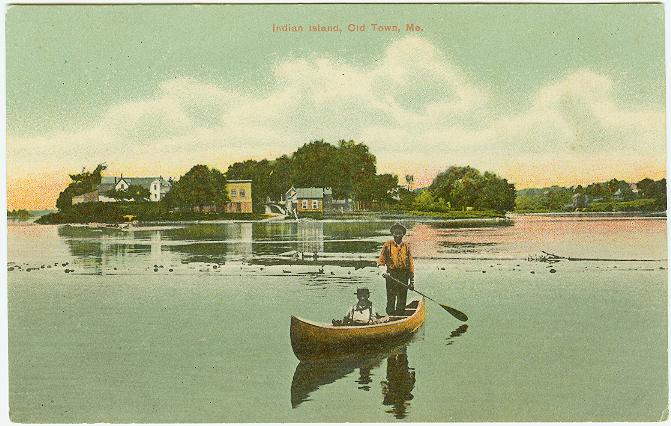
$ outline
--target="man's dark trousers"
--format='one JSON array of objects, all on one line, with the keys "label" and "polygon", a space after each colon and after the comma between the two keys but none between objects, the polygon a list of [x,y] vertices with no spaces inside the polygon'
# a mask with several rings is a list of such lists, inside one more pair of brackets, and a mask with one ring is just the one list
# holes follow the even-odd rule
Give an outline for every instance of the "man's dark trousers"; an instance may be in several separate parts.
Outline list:
[{"label": "man's dark trousers", "polygon": [[386,313],[389,315],[401,315],[405,310],[406,305],[408,288],[392,280],[395,279],[407,285],[409,281],[409,271],[405,270],[390,270],[388,273],[393,279],[386,278],[387,302]]}]

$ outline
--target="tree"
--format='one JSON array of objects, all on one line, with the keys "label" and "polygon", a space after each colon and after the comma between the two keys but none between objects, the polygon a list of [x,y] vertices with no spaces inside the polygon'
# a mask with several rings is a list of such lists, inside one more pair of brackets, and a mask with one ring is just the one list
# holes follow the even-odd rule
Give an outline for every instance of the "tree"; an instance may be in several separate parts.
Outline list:
[{"label": "tree", "polygon": [[270,198],[273,200],[279,201],[284,195],[291,185],[291,172],[292,160],[288,155],[284,155],[277,158],[271,163],[269,193]]},{"label": "tree", "polygon": [[117,200],[132,200],[137,202],[144,201],[148,201],[151,194],[149,190],[139,185],[129,185],[129,187],[124,190],[117,190],[115,189],[108,191],[106,195]]},{"label": "tree", "polygon": [[69,175],[72,181],[68,185],[60,194],[56,202],[56,206],[60,212],[72,207],[72,198],[75,196],[82,195],[94,191],[100,183],[102,178],[102,173],[107,167],[106,163],[102,163],[97,165],[93,172],[87,172],[85,168],[83,168],[81,173]]},{"label": "tree", "polygon": [[502,179],[490,172],[485,172],[481,184],[481,188],[478,194],[475,208],[480,209],[492,209],[500,212],[513,211],[515,204],[515,198],[516,194],[514,185],[508,183],[506,179]]},{"label": "tree", "polygon": [[656,195],[655,186],[655,181],[649,178],[646,178],[636,183],[636,186],[639,191],[639,194],[644,198],[652,198]]},{"label": "tree", "polygon": [[398,176],[390,174],[381,174],[374,177],[375,186],[374,195],[374,200],[379,202],[383,205],[390,203],[395,203],[397,200],[393,197],[397,196],[398,180]]},{"label": "tree", "polygon": [[548,188],[544,195],[545,195],[545,206],[550,210],[554,211],[558,211],[565,210],[565,207],[573,202],[572,197],[572,191],[566,188],[557,186],[553,186]]},{"label": "tree", "polygon": [[[307,143],[301,147],[293,154],[292,159],[290,173],[290,178],[293,185],[297,187],[337,187],[341,190],[344,181],[339,169],[338,152],[336,147],[321,140]],[[337,193],[333,195],[337,198],[340,194]]]},{"label": "tree", "polygon": [[593,199],[610,199],[611,195],[607,184],[603,183],[593,183],[588,185],[586,189],[586,194],[590,196]]},{"label": "tree", "polygon": [[187,208],[192,210],[196,209],[201,212],[205,206],[213,206],[217,209],[223,209],[225,203],[229,201],[228,195],[226,189],[226,177],[223,173],[216,169],[210,169],[204,165],[195,165],[174,184],[172,190],[166,195],[166,204],[172,207]]},{"label": "tree", "polygon": [[332,181],[331,186],[333,190],[335,198],[343,198],[351,196],[354,187],[357,183],[371,178],[376,175],[376,157],[370,153],[369,148],[364,144],[358,143],[353,140],[346,141],[341,139],[338,143],[336,154],[337,178]]},{"label": "tree", "polygon": [[394,192],[398,186],[398,176],[390,174],[381,174],[368,177],[354,183],[353,194],[357,202],[366,203],[370,203],[375,202],[379,203],[381,207],[386,204],[398,202],[394,198]]},{"label": "tree", "polygon": [[418,194],[415,198],[413,203],[413,207],[417,210],[422,211],[433,211],[435,201],[431,191],[427,189],[425,189]]},{"label": "tree", "polygon": [[429,188],[435,197],[442,198],[449,202],[454,208],[464,209],[467,207],[473,207],[477,198],[478,182],[482,179],[479,171],[469,166],[461,167],[453,166],[436,176]]},{"label": "tree", "polygon": [[400,201],[399,203],[401,207],[406,208],[412,208],[417,195],[414,191],[408,190],[407,188],[399,187],[399,195]]},{"label": "tree", "polygon": [[654,189],[654,198],[656,199],[655,206],[659,209],[665,211],[667,207],[666,184],[666,179],[664,178],[655,182]]},{"label": "tree", "polygon": [[429,188],[434,197],[444,200],[443,205],[449,205],[453,208],[464,209],[470,207],[482,210],[492,209],[501,212],[512,210],[515,205],[515,198],[516,194],[514,186],[490,171],[482,174],[476,169],[469,166],[463,167],[453,166],[436,176]]}]

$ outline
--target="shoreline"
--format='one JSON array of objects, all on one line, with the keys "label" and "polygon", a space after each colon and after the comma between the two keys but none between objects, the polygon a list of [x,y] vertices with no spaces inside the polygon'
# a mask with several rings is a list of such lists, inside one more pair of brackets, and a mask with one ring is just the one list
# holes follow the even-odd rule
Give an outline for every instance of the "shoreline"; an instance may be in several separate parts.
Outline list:
[{"label": "shoreline", "polygon": [[34,220],[8,220],[8,225],[60,225],[90,227],[135,228],[149,226],[160,226],[206,224],[241,223],[270,223],[274,224],[291,223],[308,223],[312,222],[333,223],[389,222],[400,220],[418,223],[452,222],[459,223],[475,222],[480,223],[510,223],[517,217],[560,217],[583,218],[629,218],[666,219],[668,212],[534,212],[522,213],[510,212],[497,217],[485,214],[478,216],[477,214],[451,217],[438,215],[432,216],[409,215],[404,213],[396,215],[391,212],[382,212],[375,214],[367,214],[346,216],[341,218],[335,216],[323,218],[305,218],[293,219],[277,217],[267,217],[259,219],[220,219],[168,220],[153,220],[129,222],[107,222],[101,221],[83,222],[39,223]]},{"label": "shoreline", "polygon": [[609,212],[602,212],[527,212],[521,213],[513,212],[507,213],[507,216],[513,217],[515,216],[562,217],[634,217],[667,218],[667,212],[665,211],[654,212],[642,211],[631,211]]},{"label": "shoreline", "polygon": [[391,222],[399,220],[421,223],[444,222],[457,222],[503,223],[510,222],[516,217],[546,217],[597,218],[645,218],[658,219],[667,217],[667,212],[663,211],[653,212],[648,211],[592,212],[508,212],[504,214],[489,211],[451,212],[423,212],[397,211],[385,211],[381,212],[368,212],[337,214],[313,217],[308,216],[296,219],[286,216],[271,216],[251,213],[249,218],[244,217],[183,219],[139,220],[128,222],[96,220],[78,222],[40,221],[44,216],[35,216],[26,219],[8,218],[7,224],[65,225],[76,226],[121,227],[137,225],[148,226],[198,224],[237,223],[290,223],[323,222],[331,223],[336,222],[348,223],[371,222]]}]

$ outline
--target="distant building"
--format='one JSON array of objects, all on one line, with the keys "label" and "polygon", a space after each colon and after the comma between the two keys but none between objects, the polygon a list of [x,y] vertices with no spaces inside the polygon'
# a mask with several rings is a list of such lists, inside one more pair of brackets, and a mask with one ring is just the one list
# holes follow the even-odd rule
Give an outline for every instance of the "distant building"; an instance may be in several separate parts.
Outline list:
[{"label": "distant building", "polygon": [[91,202],[95,202],[99,201],[99,194],[97,190],[91,192],[73,197],[72,199],[72,203],[73,205],[81,203]]},{"label": "distant building", "polygon": [[140,186],[148,190],[150,194],[149,201],[156,202],[162,200],[172,187],[171,183],[160,176],[158,177],[132,177],[130,178],[121,176],[120,177],[108,176],[103,176],[99,185],[94,191],[81,195],[73,197],[72,202],[73,205],[85,202],[116,202],[118,200],[109,196],[108,193],[113,190],[120,191],[126,190],[131,185]]},{"label": "distant building", "polygon": [[350,197],[345,199],[333,199],[328,210],[334,212],[343,213],[354,212],[354,202]]},{"label": "distant building", "polygon": [[299,213],[321,213],[331,208],[332,200],[332,192],[331,188],[318,188],[314,187],[304,188],[295,188],[292,186],[285,194],[286,211],[290,214]]},{"label": "distant building", "polygon": [[[630,200],[634,198],[638,192],[638,190],[635,184],[628,184],[617,189],[617,190],[613,195],[613,199],[620,201],[625,201]],[[635,188],[635,193],[634,191]]]},{"label": "distant building", "polygon": [[587,207],[589,203],[589,199],[588,195],[580,193],[577,193],[572,196],[572,204],[568,207],[571,208],[576,209],[581,208],[585,208]]},{"label": "distant building", "polygon": [[253,209],[252,200],[252,180],[228,180],[226,184],[226,188],[228,195],[230,201],[225,206],[225,212],[230,213],[252,213]]}]

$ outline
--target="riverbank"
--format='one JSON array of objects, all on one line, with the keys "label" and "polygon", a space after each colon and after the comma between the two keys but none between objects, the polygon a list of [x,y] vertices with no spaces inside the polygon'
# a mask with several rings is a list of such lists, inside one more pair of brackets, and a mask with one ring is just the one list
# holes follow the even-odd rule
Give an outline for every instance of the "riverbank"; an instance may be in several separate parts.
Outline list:
[{"label": "riverbank", "polygon": [[208,221],[213,220],[260,220],[270,217],[267,215],[248,213],[198,212],[169,212],[161,203],[141,203],[119,202],[117,203],[85,203],[74,205],[69,210],[47,214],[34,221],[39,224],[86,224],[90,223],[113,224],[118,224],[131,221],[144,222]]},{"label": "riverbank", "polygon": [[600,211],[589,212],[585,211],[581,212],[557,212],[541,211],[539,212],[512,212],[508,214],[509,217],[522,216],[537,216],[541,217],[545,216],[550,217],[593,217],[597,218],[612,217],[647,217],[658,218],[667,216],[667,212],[663,211],[620,211],[616,212],[606,211]]},{"label": "riverbank", "polygon": [[[439,212],[407,211],[361,211],[346,213],[309,214],[299,216],[299,221],[351,222],[364,221],[381,221],[402,220],[420,222],[445,221],[466,221],[470,220],[499,222],[509,220],[515,216],[584,217],[666,217],[666,212],[641,211],[597,212],[569,212],[531,211],[502,213],[491,211],[461,211]],[[186,212],[162,212],[158,214],[133,214],[139,212],[116,208],[111,212],[107,211],[103,214],[93,214],[89,211],[75,211],[51,213],[40,217],[33,222],[40,224],[88,224],[117,225],[129,222],[123,215],[131,215],[133,222],[149,225],[200,223],[251,222],[265,221],[282,222],[297,221],[294,217],[288,216],[284,217],[250,213],[208,213]]]},{"label": "riverbank", "polygon": [[[151,203],[83,203],[74,206],[67,211],[51,213],[39,218],[34,222],[41,224],[119,224],[131,221],[136,222],[158,224],[165,223],[239,221],[260,221],[265,220],[292,221],[297,220],[291,216],[285,217],[251,213],[177,212],[167,211],[163,205]],[[473,219],[505,219],[505,213],[490,211],[459,211],[437,212],[389,210],[390,211],[360,211],[344,213],[321,213],[299,214],[299,220],[317,220],[340,221],[363,220],[450,220]]]}]

